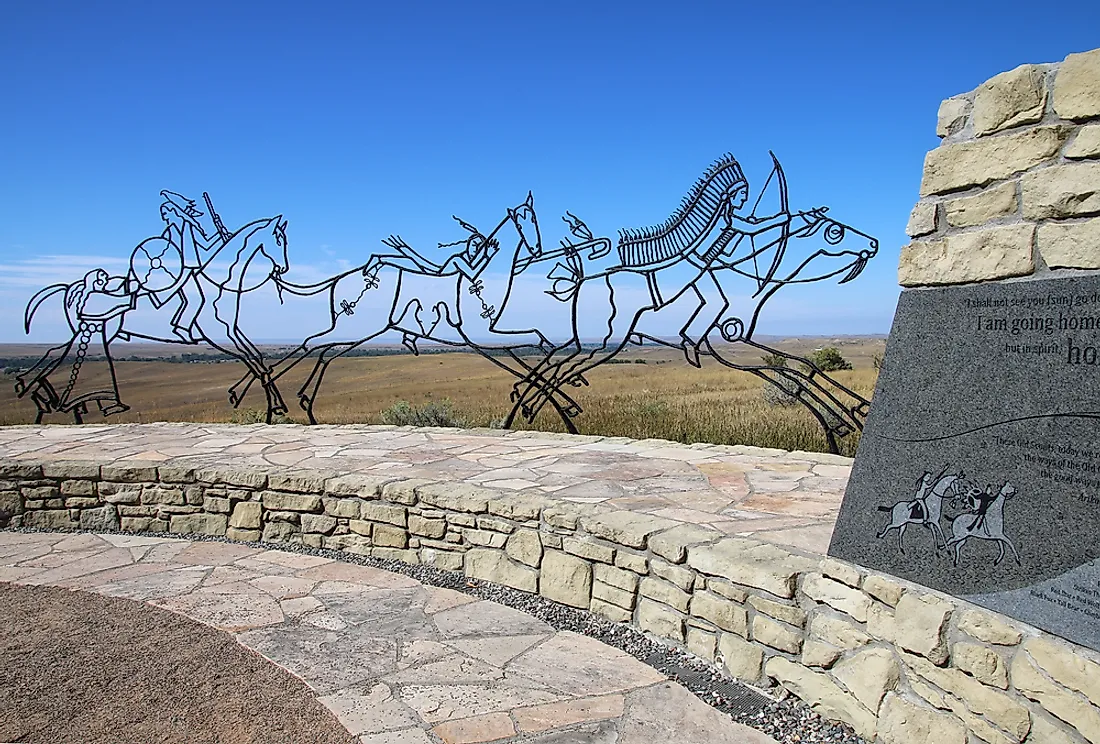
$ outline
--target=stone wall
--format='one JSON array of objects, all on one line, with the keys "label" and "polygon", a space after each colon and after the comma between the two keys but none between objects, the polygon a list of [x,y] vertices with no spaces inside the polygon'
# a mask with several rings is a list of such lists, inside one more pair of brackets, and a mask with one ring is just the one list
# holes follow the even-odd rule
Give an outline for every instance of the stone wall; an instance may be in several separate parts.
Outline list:
[{"label": "stone wall", "polygon": [[939,111],[937,131],[944,141],[926,156],[919,200],[910,217],[907,232],[914,240],[902,250],[898,281],[905,287],[954,284],[1026,276],[1049,269],[1100,269],[1100,54],[1100,49],[1068,56],[1061,64],[1025,65],[996,76],[969,93],[943,101]]},{"label": "stone wall", "polygon": [[144,464],[101,466],[94,463],[29,463],[0,461],[0,526],[214,535],[247,542],[294,543],[435,566],[534,593],[632,625],[712,661],[740,679],[767,686],[781,684],[827,717],[848,722],[865,738],[885,744],[1007,742],[1062,744],[1100,741],[1100,666],[1090,652],[935,592],[830,559],[801,554],[749,539],[728,537],[711,529],[624,511],[460,484],[331,474],[192,469]]}]

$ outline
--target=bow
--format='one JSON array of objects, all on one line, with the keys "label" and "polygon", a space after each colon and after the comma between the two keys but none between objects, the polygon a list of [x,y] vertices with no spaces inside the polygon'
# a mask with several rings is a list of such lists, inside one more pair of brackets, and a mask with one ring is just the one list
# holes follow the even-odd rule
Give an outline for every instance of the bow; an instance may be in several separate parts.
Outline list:
[{"label": "bow", "polygon": [[755,273],[758,285],[758,294],[763,291],[766,285],[771,281],[781,262],[790,236],[788,186],[785,174],[780,163],[773,152],[768,151],[773,161],[773,167],[756,201],[750,214],[750,220],[755,217],[758,208],[774,177],[778,183],[781,212],[788,215],[788,219],[782,223],[780,237],[768,245],[775,245],[775,251],[772,263],[766,275],[761,277],[757,263],[757,251],[755,243],[755,236],[750,236],[752,247]]}]

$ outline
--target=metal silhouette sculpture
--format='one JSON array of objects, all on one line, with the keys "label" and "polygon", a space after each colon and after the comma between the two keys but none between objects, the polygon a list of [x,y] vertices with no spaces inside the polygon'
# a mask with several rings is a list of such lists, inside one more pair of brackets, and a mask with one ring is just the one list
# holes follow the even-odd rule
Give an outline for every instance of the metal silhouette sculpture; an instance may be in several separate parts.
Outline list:
[{"label": "metal silhouette sculpture", "polygon": [[[231,404],[238,407],[252,384],[259,381],[266,397],[268,420],[288,410],[277,383],[306,358],[314,365],[296,394],[311,423],[325,372],[333,360],[386,333],[396,331],[413,354],[421,341],[473,350],[515,377],[507,428],[520,416],[531,422],[548,404],[573,433],[582,407],[567,391],[587,384],[587,375],[631,344],[651,342],[681,349],[688,363],[698,368],[705,357],[779,385],[818,418],[831,450],[838,451],[837,439],[861,428],[869,402],[800,357],[801,367],[739,364],[723,356],[713,337],[777,354],[752,338],[765,303],[783,287],[833,279],[842,284],[856,278],[879,248],[875,239],[828,216],[826,207],[791,212],[783,167],[772,154],[773,169],[748,214],[749,184],[739,164],[730,154],[719,159],[700,178],[668,220],[650,229],[621,230],[616,240],[595,236],[586,223],[570,212],[562,218],[570,234],[555,248],[545,251],[531,193],[486,233],[456,217],[464,236],[438,246],[455,250],[442,261],[430,259],[393,234],[363,265],[308,286],[290,281],[286,225],[281,216],[255,221],[234,232],[228,231],[205,193],[207,214],[182,195],[162,191],[164,232],[141,243],[132,253],[130,270],[124,278],[93,271],[77,284],[49,286],[30,300],[25,319],[26,330],[44,299],[63,292],[73,340],[49,350],[34,367],[17,377],[16,391],[36,402],[39,422],[46,413],[70,413],[80,422],[94,400],[104,415],[123,411],[110,352],[111,341],[136,337],[171,343],[206,343],[242,361],[248,373],[228,391]],[[267,358],[240,312],[250,293],[268,284],[278,290],[279,301],[314,329],[289,353]],[[508,308],[519,302],[513,295],[517,279],[532,283],[553,299],[559,323],[569,325],[569,338],[556,341],[537,326],[509,320]],[[109,363],[110,384],[82,392],[79,370],[93,343]],[[166,326],[157,334],[128,329],[124,317],[141,304],[158,311]],[[674,341],[660,335],[654,324],[685,310],[688,317]],[[359,306],[369,292],[389,300],[388,312],[372,313]],[[779,196],[775,210],[765,215],[761,207],[769,193]],[[51,376],[70,373],[61,389]]]}]

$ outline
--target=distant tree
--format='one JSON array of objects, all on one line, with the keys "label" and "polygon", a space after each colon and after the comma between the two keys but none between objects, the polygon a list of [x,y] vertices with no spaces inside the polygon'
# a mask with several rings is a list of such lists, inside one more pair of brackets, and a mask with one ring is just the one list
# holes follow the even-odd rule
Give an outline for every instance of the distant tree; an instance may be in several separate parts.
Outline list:
[{"label": "distant tree", "polygon": [[833,347],[826,347],[815,351],[810,355],[809,360],[815,367],[825,372],[841,370],[852,370],[852,365],[846,360],[845,360],[837,348]]},{"label": "distant tree", "polygon": [[882,368],[884,360],[884,354],[879,353],[872,355],[872,361],[873,369],[879,372]]},{"label": "distant tree", "polygon": [[787,359],[783,355],[776,353],[770,353],[761,356],[761,359],[765,366],[772,367],[786,367]]}]

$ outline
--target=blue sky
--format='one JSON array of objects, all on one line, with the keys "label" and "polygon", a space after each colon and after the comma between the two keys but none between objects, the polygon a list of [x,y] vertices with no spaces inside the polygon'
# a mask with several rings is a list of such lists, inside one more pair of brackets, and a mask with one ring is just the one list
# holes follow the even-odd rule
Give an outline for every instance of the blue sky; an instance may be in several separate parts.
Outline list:
[{"label": "blue sky", "polygon": [[[924,153],[934,147],[937,104],[1023,62],[1053,62],[1100,45],[1100,4],[1067,2],[1047,14],[1032,2],[890,3],[484,3],[480,2],[5,3],[0,15],[0,342],[54,340],[63,336],[59,307],[40,318],[30,338],[21,331],[22,308],[38,286],[77,279],[95,265],[123,272],[135,244],[163,229],[158,214],[161,188],[197,196],[208,190],[229,227],[278,213],[288,217],[292,276],[312,281],[363,262],[391,232],[431,255],[437,242],[457,239],[452,213],[479,225],[493,224],[532,189],[548,247],[565,233],[559,217],[567,208],[582,217],[598,236],[662,221],[708,164],[727,150],[738,156],[756,192],[769,174],[771,148],[786,167],[793,208],[829,205],[833,216],[881,239],[882,252],[855,283],[793,289],[778,296],[761,317],[763,334],[886,333],[897,301],[896,264],[909,211],[916,199]],[[282,325],[256,329],[259,337],[284,339],[299,329]]]}]

